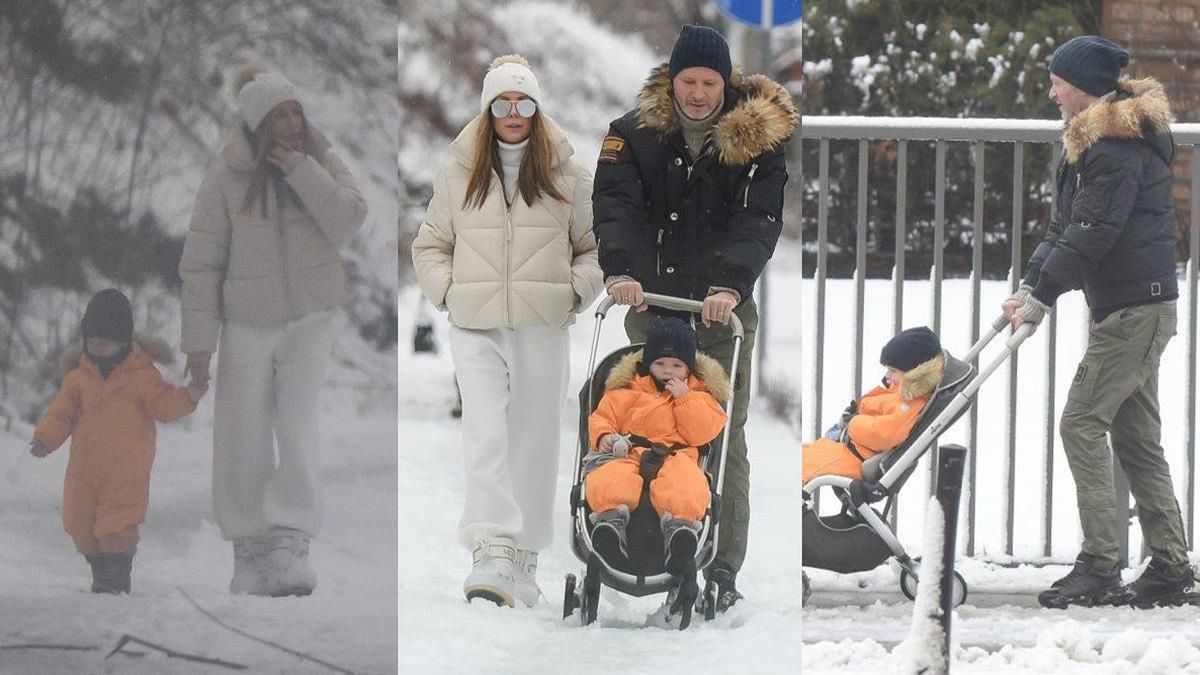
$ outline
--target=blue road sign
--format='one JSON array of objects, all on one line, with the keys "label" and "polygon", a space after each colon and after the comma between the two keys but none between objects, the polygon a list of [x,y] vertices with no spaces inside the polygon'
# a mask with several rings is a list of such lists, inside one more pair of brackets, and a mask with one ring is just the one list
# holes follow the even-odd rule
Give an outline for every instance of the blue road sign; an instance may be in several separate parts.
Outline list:
[{"label": "blue road sign", "polygon": [[[725,14],[735,20],[755,28],[768,28],[786,25],[802,18],[803,0],[713,0],[715,5]],[[768,15],[764,18],[764,11]]]}]

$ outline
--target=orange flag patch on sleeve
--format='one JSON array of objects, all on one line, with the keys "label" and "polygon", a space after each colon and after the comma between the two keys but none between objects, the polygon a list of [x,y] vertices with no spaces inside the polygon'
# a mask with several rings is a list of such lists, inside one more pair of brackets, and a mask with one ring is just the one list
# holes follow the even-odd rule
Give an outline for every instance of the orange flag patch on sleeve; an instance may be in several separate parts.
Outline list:
[{"label": "orange flag patch on sleeve", "polygon": [[619,163],[620,157],[626,146],[626,140],[620,136],[614,134],[610,134],[605,137],[603,141],[598,162],[615,164]]}]

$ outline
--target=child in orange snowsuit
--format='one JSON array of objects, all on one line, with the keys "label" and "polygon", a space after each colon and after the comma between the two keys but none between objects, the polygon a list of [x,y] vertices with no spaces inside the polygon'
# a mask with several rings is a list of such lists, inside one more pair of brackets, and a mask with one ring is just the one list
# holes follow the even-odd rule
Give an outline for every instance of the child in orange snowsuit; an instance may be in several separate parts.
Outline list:
[{"label": "child in orange snowsuit", "polygon": [[62,520],[65,529],[93,569],[92,592],[129,593],[132,559],[139,538],[138,526],[144,519],[149,497],[149,478],[156,448],[156,421],[171,422],[192,412],[208,385],[194,380],[185,388],[166,384],[152,360],[171,361],[171,349],[159,339],[133,335],[132,312],[128,299],[114,288],[98,292],[88,304],[82,322],[82,344],[64,354],[60,364],[65,372],[60,389],[34,433],[29,451],[40,458],[59,448],[69,435],[72,439],[64,484]]},{"label": "child in orange snowsuit", "polygon": [[669,451],[649,487],[649,498],[663,525],[668,571],[677,574],[695,553],[701,521],[711,499],[707,480],[699,465],[698,447],[714,439],[724,428],[726,415],[715,397],[727,398],[730,384],[722,367],[712,358],[696,352],[696,334],[690,325],[677,318],[660,318],[650,327],[643,350],[626,355],[611,371],[606,382],[606,393],[589,419],[589,439],[595,450],[588,457],[601,462],[586,477],[585,492],[596,525],[591,536],[595,549],[609,561],[626,554],[625,530],[631,510],[638,506],[644,489],[640,466],[642,457],[653,445]]},{"label": "child in orange snowsuit", "polygon": [[882,386],[877,386],[847,407],[840,422],[827,431],[824,437],[803,446],[802,468],[804,484],[819,475],[836,475],[861,479],[863,463],[872,456],[895,448],[907,438],[921,412],[940,382],[944,369],[945,359],[937,336],[927,326],[901,331],[882,348],[880,361],[887,369]]}]

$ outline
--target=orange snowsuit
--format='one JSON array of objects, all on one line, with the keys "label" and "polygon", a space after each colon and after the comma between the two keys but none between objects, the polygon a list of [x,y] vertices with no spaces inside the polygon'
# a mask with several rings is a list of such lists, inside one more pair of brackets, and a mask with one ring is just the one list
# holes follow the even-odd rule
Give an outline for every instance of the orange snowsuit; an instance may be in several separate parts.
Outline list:
[{"label": "orange snowsuit", "polygon": [[72,439],[63,492],[63,525],[81,554],[132,552],[139,539],[138,526],[144,520],[149,498],[149,479],[156,448],[156,421],[171,422],[195,410],[186,389],[165,383],[151,359],[170,360],[170,347],[157,339],[138,336],[129,355],[104,378],[93,362],[74,348],[62,357],[66,372],[58,392],[33,436],[53,452],[71,435]]},{"label": "orange snowsuit", "polygon": [[878,386],[869,391],[858,401],[857,412],[851,418],[847,427],[849,438],[862,459],[855,456],[846,444],[823,437],[803,446],[802,479],[804,483],[819,475],[839,475],[861,480],[863,461],[877,454],[891,450],[905,441],[941,379],[945,357],[939,356],[906,372],[900,385]]},{"label": "orange snowsuit", "polygon": [[[625,356],[612,370],[606,382],[606,392],[589,419],[589,437],[592,448],[597,447],[600,439],[610,433],[633,434],[669,448],[675,445],[687,445],[667,457],[649,488],[651,503],[659,515],[669,512],[676,518],[700,521],[709,505],[710,493],[706,477],[700,468],[698,446],[713,440],[723,429],[727,417],[714,396],[728,397],[728,379],[722,367],[711,357],[698,353],[696,370],[688,376],[689,393],[677,400],[668,391],[659,392],[652,377],[636,374],[636,365],[641,356],[639,351]],[[594,512],[604,512],[625,504],[631,511],[639,504],[643,486],[639,468],[641,455],[645,448],[630,448],[627,457],[604,463],[587,476],[585,487],[586,500]]]}]

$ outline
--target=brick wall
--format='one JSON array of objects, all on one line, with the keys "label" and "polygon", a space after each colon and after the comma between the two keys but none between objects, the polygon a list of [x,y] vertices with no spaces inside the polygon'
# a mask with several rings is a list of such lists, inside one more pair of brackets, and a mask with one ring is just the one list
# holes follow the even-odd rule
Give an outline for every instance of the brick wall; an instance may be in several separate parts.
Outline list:
[{"label": "brick wall", "polygon": [[[1151,76],[1163,82],[1178,122],[1200,122],[1200,0],[1104,0],[1101,21],[1101,33],[1131,50],[1132,62],[1127,72],[1136,76]],[[1174,166],[1177,178],[1174,191],[1180,226],[1180,247],[1181,259],[1186,256],[1186,246],[1189,221],[1190,165],[1192,152],[1182,148]]]}]

